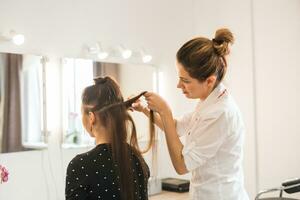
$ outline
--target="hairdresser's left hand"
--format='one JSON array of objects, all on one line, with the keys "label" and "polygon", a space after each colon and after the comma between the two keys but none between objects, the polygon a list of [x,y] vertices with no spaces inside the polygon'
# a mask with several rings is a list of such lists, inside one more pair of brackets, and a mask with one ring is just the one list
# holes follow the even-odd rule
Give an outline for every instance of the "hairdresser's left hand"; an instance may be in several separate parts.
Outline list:
[{"label": "hairdresser's left hand", "polygon": [[165,100],[162,97],[155,93],[151,92],[146,92],[148,93],[144,94],[146,100],[148,105],[148,108],[158,113],[162,116],[162,115],[166,115],[170,113],[171,111],[170,107],[169,106]]}]

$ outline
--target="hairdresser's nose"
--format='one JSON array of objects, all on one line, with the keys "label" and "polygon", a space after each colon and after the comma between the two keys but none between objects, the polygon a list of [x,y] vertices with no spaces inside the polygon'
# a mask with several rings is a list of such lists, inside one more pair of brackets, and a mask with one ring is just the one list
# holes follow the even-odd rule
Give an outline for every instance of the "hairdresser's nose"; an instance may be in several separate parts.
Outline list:
[{"label": "hairdresser's nose", "polygon": [[182,84],[180,79],[177,84],[177,88],[182,88]]}]

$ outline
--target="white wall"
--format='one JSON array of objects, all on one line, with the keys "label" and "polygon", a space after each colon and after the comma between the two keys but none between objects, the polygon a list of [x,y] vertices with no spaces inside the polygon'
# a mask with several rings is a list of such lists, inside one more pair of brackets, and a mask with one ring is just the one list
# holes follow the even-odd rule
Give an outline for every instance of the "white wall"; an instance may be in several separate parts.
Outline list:
[{"label": "white wall", "polygon": [[[294,0],[286,1],[282,0],[255,0],[254,3],[255,62],[256,70],[257,126],[258,144],[258,170],[259,188],[265,188],[274,187],[279,183],[287,179],[295,177],[300,177],[300,161],[299,157],[300,153],[299,145],[300,137],[299,121],[300,103],[300,97],[299,93],[300,89],[299,79],[300,69],[300,51],[299,47],[300,43],[300,0]],[[300,197],[300,194],[294,196]]]},{"label": "white wall", "polygon": [[[196,30],[201,35],[209,35],[213,37],[214,31],[221,26],[229,27],[235,34],[236,41],[232,48],[231,58],[229,62],[229,71],[226,82],[237,101],[243,113],[247,129],[245,151],[245,181],[246,187],[252,199],[259,190],[278,186],[283,181],[289,178],[299,177],[300,160],[298,159],[300,151],[297,146],[300,139],[298,127],[299,122],[298,115],[300,109],[298,75],[300,71],[299,51],[300,38],[300,1],[296,0],[291,1],[277,0],[247,0],[243,1],[231,0],[222,2],[214,0],[212,1],[197,1],[195,8],[196,22]],[[293,197],[300,197],[296,193]]]},{"label": "white wall", "polygon": [[[5,199],[46,199],[47,195],[53,196],[49,194],[49,190],[53,189],[53,182],[49,183],[47,178],[49,173],[46,174],[50,167],[49,162],[46,162],[47,156],[41,151],[34,151],[36,152],[13,153],[5,154],[1,154],[0,159],[1,164],[5,165],[8,169],[10,174],[9,177],[9,182],[1,185],[0,199]],[[47,186],[50,186],[48,191]]]}]

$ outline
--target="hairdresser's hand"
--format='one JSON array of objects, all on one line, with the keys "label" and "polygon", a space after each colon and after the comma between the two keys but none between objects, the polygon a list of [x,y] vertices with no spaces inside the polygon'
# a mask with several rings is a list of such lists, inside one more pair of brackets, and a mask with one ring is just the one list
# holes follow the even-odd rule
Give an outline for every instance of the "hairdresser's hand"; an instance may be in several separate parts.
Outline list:
[{"label": "hairdresser's hand", "polygon": [[161,116],[166,115],[171,113],[171,109],[170,108],[166,101],[160,96],[158,94],[150,92],[146,92],[148,93],[144,94],[146,100],[148,105],[148,108],[160,114]]},{"label": "hairdresser's hand", "polygon": [[139,112],[143,112],[146,108],[147,109],[144,105],[143,107],[141,100],[140,99],[136,101],[132,104],[133,111],[134,110]]},{"label": "hairdresser's hand", "polygon": [[[134,111],[143,112],[146,108],[146,107],[142,105],[142,101],[139,99],[133,103],[129,109],[129,110]],[[127,98],[127,100],[132,98],[137,95],[131,95],[131,96]]]}]

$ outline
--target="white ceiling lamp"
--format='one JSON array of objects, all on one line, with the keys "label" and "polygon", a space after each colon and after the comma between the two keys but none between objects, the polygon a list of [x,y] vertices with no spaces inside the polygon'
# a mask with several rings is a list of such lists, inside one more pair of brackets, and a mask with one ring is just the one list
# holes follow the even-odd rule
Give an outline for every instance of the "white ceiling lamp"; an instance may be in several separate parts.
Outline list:
[{"label": "white ceiling lamp", "polygon": [[124,48],[123,46],[119,46],[120,51],[123,59],[129,59],[132,55],[132,51],[129,49]]},{"label": "white ceiling lamp", "polygon": [[132,53],[133,52],[129,49],[125,49],[122,53],[122,57],[125,59],[127,59],[131,57]]},{"label": "white ceiling lamp", "polygon": [[146,54],[144,50],[142,50],[141,53],[143,63],[148,63],[152,60],[152,56],[150,54]]},{"label": "white ceiling lamp", "polygon": [[101,60],[102,60],[106,59],[109,55],[109,53],[103,49],[101,44],[102,43],[98,42],[96,44],[98,50],[97,57]]},{"label": "white ceiling lamp", "polygon": [[104,50],[100,42],[97,42],[92,45],[85,45],[84,49],[87,54],[88,57],[93,59],[104,60],[108,58],[108,56],[110,60],[122,62],[120,59],[129,60],[127,61],[131,60],[133,62],[141,62],[147,64],[151,62],[153,58],[151,54],[146,53],[144,49],[140,48],[139,50],[133,51],[130,49],[126,48],[122,45],[119,45],[114,47],[110,47],[108,51]]},{"label": "white ceiling lamp", "polygon": [[14,30],[11,30],[9,34],[7,35],[0,34],[0,41],[10,41],[14,43],[14,44],[19,46],[23,44],[24,44],[25,40],[25,38],[23,34],[16,33]]},{"label": "white ceiling lamp", "polygon": [[100,60],[102,60],[106,59],[109,55],[108,53],[103,51],[104,52],[99,52],[98,55],[97,55]]},{"label": "white ceiling lamp", "polygon": [[98,53],[98,49],[96,47],[88,46],[87,45],[87,50],[88,54],[97,54]]},{"label": "white ceiling lamp", "polygon": [[98,41],[95,46],[91,47],[88,47],[88,53],[94,55],[96,55],[98,59],[102,60],[106,59],[109,55],[109,53],[103,50],[103,49],[100,43]]},{"label": "white ceiling lamp", "polygon": [[19,46],[23,44],[24,44],[25,40],[25,38],[23,34],[15,34],[12,38],[12,40],[14,44]]},{"label": "white ceiling lamp", "polygon": [[142,59],[144,63],[148,63],[152,60],[152,56],[150,55],[144,55],[142,58]]}]

